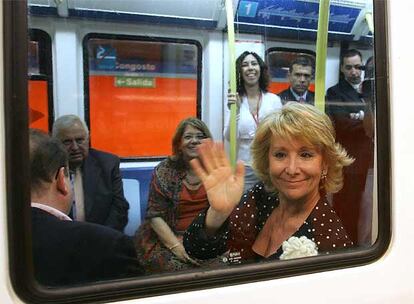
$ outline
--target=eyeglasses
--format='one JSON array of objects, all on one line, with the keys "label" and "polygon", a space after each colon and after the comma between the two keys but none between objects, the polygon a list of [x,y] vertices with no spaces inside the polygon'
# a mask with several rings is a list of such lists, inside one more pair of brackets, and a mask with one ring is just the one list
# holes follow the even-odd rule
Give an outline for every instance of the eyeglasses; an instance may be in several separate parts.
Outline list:
[{"label": "eyeglasses", "polygon": [[68,147],[72,146],[75,141],[77,145],[81,145],[85,143],[86,142],[86,138],[81,137],[83,138],[67,139],[62,141],[62,142],[64,146]]},{"label": "eyeglasses", "polygon": [[183,135],[183,139],[188,141],[192,139],[194,139],[200,141],[207,138],[207,136],[204,136],[206,135],[199,133],[201,134],[188,134],[188,133]]}]

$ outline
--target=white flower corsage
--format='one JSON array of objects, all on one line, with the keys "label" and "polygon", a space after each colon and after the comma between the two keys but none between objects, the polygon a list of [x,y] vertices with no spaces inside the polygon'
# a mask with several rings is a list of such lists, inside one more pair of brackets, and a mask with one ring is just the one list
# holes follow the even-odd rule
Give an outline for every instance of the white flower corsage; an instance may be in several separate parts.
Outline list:
[{"label": "white flower corsage", "polygon": [[283,242],[282,246],[283,252],[280,257],[280,260],[284,260],[312,256],[316,256],[318,253],[316,244],[305,236],[301,236],[300,238],[296,237],[291,237],[286,241]]}]

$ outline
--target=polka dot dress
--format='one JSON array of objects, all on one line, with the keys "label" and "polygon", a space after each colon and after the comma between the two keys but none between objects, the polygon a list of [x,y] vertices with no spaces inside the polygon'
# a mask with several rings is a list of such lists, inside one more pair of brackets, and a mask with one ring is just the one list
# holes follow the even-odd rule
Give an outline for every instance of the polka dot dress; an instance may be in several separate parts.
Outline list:
[{"label": "polka dot dress", "polygon": [[[206,212],[201,213],[194,221],[184,236],[184,245],[189,255],[201,259],[207,259],[215,257],[222,254],[227,251],[241,258],[238,262],[248,260],[259,260],[264,258],[252,251],[252,246],[263,227],[273,210],[279,206],[279,199],[277,194],[266,192],[262,183],[258,183],[251,189],[243,195],[240,203],[235,209],[228,219],[213,237],[208,237],[204,231],[204,225]],[[318,248],[318,254],[325,254],[336,250],[353,246],[352,242],[349,238],[340,220],[333,209],[328,203],[325,197],[322,197],[303,224],[293,235],[298,237],[305,236],[315,242]],[[269,258],[278,258],[282,252],[281,247],[277,252]]]}]

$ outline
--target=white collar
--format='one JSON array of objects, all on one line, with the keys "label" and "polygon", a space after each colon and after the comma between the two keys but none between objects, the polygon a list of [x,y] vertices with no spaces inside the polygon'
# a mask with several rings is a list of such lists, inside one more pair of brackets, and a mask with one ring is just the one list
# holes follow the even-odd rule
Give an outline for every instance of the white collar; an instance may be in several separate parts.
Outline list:
[{"label": "white collar", "polygon": [[290,89],[290,90],[294,97],[295,97],[296,101],[299,101],[300,98],[304,98],[302,99],[306,100],[307,93],[308,91],[306,90],[303,95],[299,96],[301,95],[299,95],[295,92],[294,91],[291,86]]},{"label": "white collar", "polygon": [[49,213],[54,216],[60,219],[61,220],[72,221],[72,219],[65,214],[59,210],[53,207],[41,203],[31,202],[31,207],[37,208]]}]

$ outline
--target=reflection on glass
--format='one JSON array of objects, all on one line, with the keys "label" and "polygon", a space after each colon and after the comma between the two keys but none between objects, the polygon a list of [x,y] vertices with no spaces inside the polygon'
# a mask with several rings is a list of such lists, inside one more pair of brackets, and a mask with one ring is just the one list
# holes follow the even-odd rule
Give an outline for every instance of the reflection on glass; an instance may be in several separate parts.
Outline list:
[{"label": "reflection on glass", "polygon": [[29,43],[28,56],[28,74],[40,74],[39,59],[39,42],[35,41],[30,41]]},{"label": "reflection on glass", "polygon": [[212,137],[208,127],[201,120],[194,118],[187,118],[179,123],[172,139],[172,147],[173,155],[165,160],[155,167],[151,182],[145,222],[140,227],[135,236],[135,242],[140,262],[151,273],[189,269],[199,266],[199,262],[192,259],[186,252],[182,242],[183,234],[196,216],[209,206],[206,190],[200,179],[192,169],[189,162],[194,159],[199,157],[197,149],[203,139]]},{"label": "reflection on glass", "polygon": [[271,89],[276,92],[281,97],[283,104],[287,103],[289,101],[296,101],[304,103],[314,104],[314,84],[312,83],[314,74],[315,60],[315,54],[305,53],[299,50],[298,51],[290,50],[270,50],[267,55],[267,59],[269,63],[271,79]]},{"label": "reflection on glass", "polygon": [[291,101],[280,110],[268,115],[259,125],[251,147],[252,155],[252,165],[261,181],[243,195],[243,164],[239,164],[235,174],[231,170],[229,162],[222,162],[224,152],[218,147],[206,144],[200,149],[202,164],[193,167],[206,185],[210,208],[196,219],[184,237],[184,244],[188,253],[195,258],[204,259],[212,258],[228,251],[228,262],[239,262],[265,259],[288,259],[328,253],[354,246],[339,218],[327,200],[326,195],[339,191],[342,187],[342,169],[354,162],[341,146],[335,144],[334,128],[329,117],[312,106]]},{"label": "reflection on glass", "polygon": [[338,142],[344,146],[355,159],[354,164],[344,171],[344,189],[333,196],[332,203],[336,211],[342,220],[352,240],[357,244],[362,246],[371,244],[371,221],[373,215],[366,211],[372,209],[372,186],[372,174],[367,173],[373,169],[374,152],[373,141],[373,128],[372,109],[369,105],[372,99],[366,91],[364,100],[362,95],[363,61],[361,52],[356,49],[349,49],[343,51],[340,57],[340,69],[341,75],[338,83],[327,90],[327,112],[331,117],[334,123]]},{"label": "reflection on glass", "polygon": [[[90,138],[92,147],[108,151],[123,157],[157,157],[171,154],[170,140],[178,123],[184,118],[197,115],[197,70],[198,60],[197,47],[193,44],[184,44],[164,42],[149,42],[136,40],[91,38],[87,40],[87,54],[89,61],[89,92],[90,128],[94,136]],[[106,131],[110,128],[118,131],[116,136]]]},{"label": "reflection on glass", "polygon": [[47,132],[49,131],[49,115],[53,115],[53,107],[49,110],[49,102],[50,94],[49,89],[51,88],[50,83],[52,81],[51,68],[52,60],[50,57],[50,53],[51,45],[46,33],[36,30],[30,31],[30,39],[28,43],[28,73],[29,77],[28,88],[29,118],[29,124],[30,128],[37,128]]},{"label": "reflection on glass", "polygon": [[[346,6],[339,1],[331,1],[326,79],[326,113],[333,123],[334,131],[330,127],[326,117],[310,108],[314,101],[315,35],[318,18],[317,3],[313,1],[258,1],[239,1],[235,18],[238,55],[246,51],[255,51],[268,64],[271,81],[267,92],[279,95],[283,104],[295,103],[289,106],[296,116],[290,123],[283,123],[285,134],[272,134],[264,144],[256,137],[255,153],[268,152],[254,165],[262,182],[242,194],[238,183],[230,206],[223,207],[223,195],[206,185],[189,164],[189,160],[198,157],[199,131],[206,137],[201,126],[182,130],[190,133],[187,138],[181,134],[175,143],[170,144],[182,119],[199,115],[205,120],[207,130],[223,124],[227,101],[227,46],[222,30],[223,20],[197,19],[198,10],[189,8],[198,5],[172,1],[167,2],[186,20],[166,16],[159,5],[153,12],[151,3],[120,10],[117,1],[105,1],[105,9],[111,8],[116,14],[101,14],[99,1],[87,8],[90,15],[70,1],[67,18],[37,13],[46,7],[45,1],[30,1],[29,28],[45,30],[53,38],[52,50],[69,50],[54,53],[54,57],[48,56],[54,71],[55,108],[58,115],[75,114],[89,122],[91,147],[113,153],[120,157],[139,159],[140,164],[124,162],[121,166],[121,176],[133,182],[122,184],[130,205],[128,217],[128,237],[139,231],[134,239],[139,263],[145,268],[147,276],[187,269],[195,271],[235,265],[240,263],[301,257],[297,252],[303,249],[309,256],[370,246],[376,240],[378,227],[376,212],[375,115],[375,79],[373,55],[373,34],[367,27],[362,15],[373,7],[371,1],[348,1]],[[46,79],[32,79],[29,83],[29,103],[33,111],[36,100],[42,103],[41,113],[47,113],[49,105]],[[28,53],[28,75],[42,76],[43,52],[37,41],[30,41]],[[352,164],[345,158],[331,157],[340,150],[320,140],[321,133],[330,139],[335,132],[337,141],[354,160]],[[247,112],[255,133],[265,115],[252,118],[261,106],[259,99]],[[309,114],[322,123],[322,129],[312,129]],[[220,1],[211,6],[217,11],[208,16],[222,16]],[[147,162],[149,158],[164,157],[174,155],[158,164]],[[222,92],[225,100],[214,100],[212,92]],[[343,168],[343,187],[340,187],[340,169],[333,173],[335,167]],[[244,76],[254,78],[257,70],[251,69]],[[184,160],[181,167],[170,161],[175,158]],[[219,141],[223,136],[221,128],[213,137]],[[220,172],[219,188],[227,183]],[[31,114],[31,127],[35,127],[36,113]],[[69,69],[80,62],[81,55],[84,65]],[[336,187],[326,186],[335,179]],[[246,102],[253,98],[246,93]],[[207,165],[202,169],[208,171],[212,168]],[[111,195],[102,190],[99,195]],[[92,280],[108,279],[96,276]],[[188,225],[189,231],[181,242]]]}]

